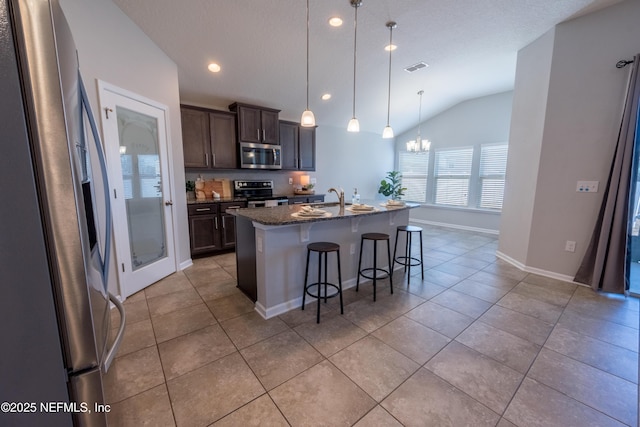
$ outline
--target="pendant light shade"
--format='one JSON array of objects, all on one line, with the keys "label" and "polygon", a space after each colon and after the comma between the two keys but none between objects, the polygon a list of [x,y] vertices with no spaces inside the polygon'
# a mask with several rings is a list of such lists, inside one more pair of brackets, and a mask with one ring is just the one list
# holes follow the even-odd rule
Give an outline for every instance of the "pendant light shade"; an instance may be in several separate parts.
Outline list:
[{"label": "pendant light shade", "polygon": [[390,30],[389,55],[389,61],[388,84],[388,95],[387,122],[382,134],[382,138],[386,139],[393,138],[394,136],[393,130],[390,125],[390,103],[391,81],[391,74],[392,40],[392,35],[393,29],[397,27],[396,22],[390,21],[385,24]]},{"label": "pendant light shade", "polygon": [[313,127],[316,125],[315,121],[315,117],[313,113],[309,108],[309,0],[307,0],[306,29],[306,95],[306,108],[301,117],[301,127]]},{"label": "pendant light shade", "polygon": [[348,124],[347,131],[352,132],[359,132],[359,123],[355,113],[355,107],[356,85],[356,63],[357,41],[357,17],[358,9],[362,4],[362,0],[350,0],[351,6],[355,8],[354,33],[354,65],[353,92],[353,111],[352,117]]}]

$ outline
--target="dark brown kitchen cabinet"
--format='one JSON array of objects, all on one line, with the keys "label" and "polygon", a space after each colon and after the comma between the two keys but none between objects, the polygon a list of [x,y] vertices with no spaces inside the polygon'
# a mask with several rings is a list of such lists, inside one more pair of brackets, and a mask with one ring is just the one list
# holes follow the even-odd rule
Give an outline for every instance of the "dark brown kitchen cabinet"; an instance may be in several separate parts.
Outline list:
[{"label": "dark brown kitchen cabinet", "polygon": [[188,210],[190,241],[191,255],[201,255],[235,247],[235,217],[225,211],[228,209],[246,207],[246,202],[221,202],[199,203],[188,206]]},{"label": "dark brown kitchen cabinet", "polygon": [[235,120],[235,114],[226,112],[182,105],[181,110],[183,143],[184,161],[185,168],[228,169],[237,169],[237,158]]},{"label": "dark brown kitchen cabinet", "polygon": [[297,122],[280,121],[280,144],[282,148],[282,169],[289,170],[296,170],[315,171],[315,128],[308,128],[300,126]]},{"label": "dark brown kitchen cabinet", "polygon": [[229,106],[230,110],[236,112],[237,116],[237,133],[239,142],[273,144],[279,144],[279,110],[238,103],[234,103]]}]

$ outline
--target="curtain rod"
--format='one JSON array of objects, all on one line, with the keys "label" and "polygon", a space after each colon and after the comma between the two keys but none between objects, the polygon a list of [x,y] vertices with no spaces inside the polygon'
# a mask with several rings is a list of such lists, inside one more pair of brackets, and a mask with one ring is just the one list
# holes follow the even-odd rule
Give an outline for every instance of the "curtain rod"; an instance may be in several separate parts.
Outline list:
[{"label": "curtain rod", "polygon": [[616,63],[616,68],[624,68],[625,66],[634,62],[634,60],[621,60]]}]

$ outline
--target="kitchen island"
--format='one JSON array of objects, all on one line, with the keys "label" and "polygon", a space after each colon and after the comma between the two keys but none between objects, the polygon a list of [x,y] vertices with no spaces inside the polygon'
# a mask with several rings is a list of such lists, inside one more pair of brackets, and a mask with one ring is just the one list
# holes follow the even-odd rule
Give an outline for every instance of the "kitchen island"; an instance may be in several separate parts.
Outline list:
[{"label": "kitchen island", "polygon": [[[351,206],[341,207],[337,204],[322,204],[316,207],[326,211],[320,217],[300,217],[305,206],[291,205],[252,209],[239,209],[234,212],[236,216],[236,251],[238,287],[254,301],[256,311],[267,319],[301,306],[307,249],[307,244],[319,241],[328,241],[340,244],[343,290],[356,285],[361,234],[371,232],[387,233],[390,237],[391,251],[395,242],[396,226],[407,225],[409,220],[409,209],[419,205],[408,203],[402,206],[386,207],[386,203],[379,201],[367,201],[375,209],[368,211],[354,211]],[[373,247],[366,244],[363,255],[363,268],[372,265]],[[337,284],[337,269],[334,257],[329,257],[329,281]],[[378,250],[378,266],[384,268],[388,265],[386,247]],[[312,256],[309,268],[310,276],[317,274],[317,257]],[[399,241],[399,246],[404,252],[404,241]]]}]

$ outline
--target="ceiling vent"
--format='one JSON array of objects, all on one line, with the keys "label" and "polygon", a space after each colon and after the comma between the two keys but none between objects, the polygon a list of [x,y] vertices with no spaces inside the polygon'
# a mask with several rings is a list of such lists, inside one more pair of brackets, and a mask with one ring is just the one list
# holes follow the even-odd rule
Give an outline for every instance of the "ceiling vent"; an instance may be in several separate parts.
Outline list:
[{"label": "ceiling vent", "polygon": [[411,73],[424,68],[427,68],[429,65],[424,62],[418,62],[418,63],[411,65],[403,69],[407,72]]}]

